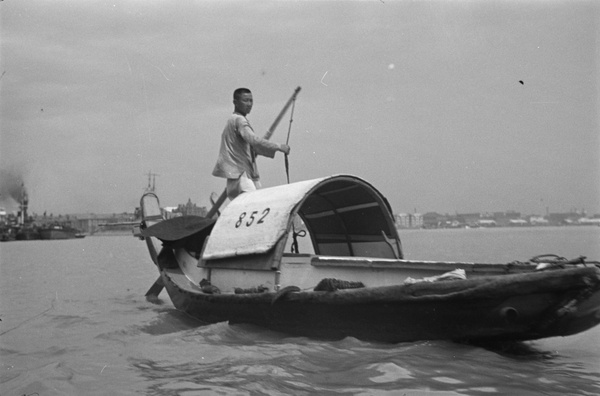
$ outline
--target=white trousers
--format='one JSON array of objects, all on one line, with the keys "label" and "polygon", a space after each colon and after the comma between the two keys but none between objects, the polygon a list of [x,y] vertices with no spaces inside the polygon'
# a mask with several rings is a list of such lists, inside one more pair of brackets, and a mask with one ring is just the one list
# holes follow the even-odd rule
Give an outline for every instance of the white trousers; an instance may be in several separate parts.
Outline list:
[{"label": "white trousers", "polygon": [[227,191],[227,197],[232,200],[242,193],[247,192],[254,191],[260,188],[261,186],[259,181],[253,181],[248,177],[246,171],[237,179],[227,179],[226,187]]}]

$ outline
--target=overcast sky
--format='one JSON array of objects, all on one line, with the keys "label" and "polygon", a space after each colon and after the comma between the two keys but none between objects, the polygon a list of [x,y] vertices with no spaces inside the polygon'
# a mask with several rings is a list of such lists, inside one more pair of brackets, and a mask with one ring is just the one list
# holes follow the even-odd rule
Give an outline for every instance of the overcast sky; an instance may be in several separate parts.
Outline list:
[{"label": "overcast sky", "polygon": [[[84,1],[4,1],[0,2],[1,24],[0,101],[2,206],[16,208],[7,196],[11,187],[24,182],[30,197],[30,211],[40,213],[110,213],[134,210],[147,183],[147,172],[154,172],[161,205],[172,206],[191,200],[206,207],[211,192],[222,192],[225,180],[211,176],[226,118],[232,111],[232,90],[243,85],[253,91],[255,105],[248,119],[262,136],[296,87],[301,86],[291,131],[290,177],[293,182],[341,173],[352,174],[368,180],[386,196],[396,212],[478,212],[514,210],[530,214],[585,209],[591,214],[600,213],[600,137],[598,92],[600,7],[594,1],[338,1],[332,2]],[[263,187],[286,183],[283,157],[279,152],[274,160],[259,158]],[[289,112],[272,138],[285,143],[289,124]]]}]

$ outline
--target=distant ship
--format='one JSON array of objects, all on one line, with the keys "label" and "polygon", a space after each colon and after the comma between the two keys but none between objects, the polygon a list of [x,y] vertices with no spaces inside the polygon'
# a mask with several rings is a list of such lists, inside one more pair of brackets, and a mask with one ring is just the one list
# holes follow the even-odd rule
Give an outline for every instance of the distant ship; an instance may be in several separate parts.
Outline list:
[{"label": "distant ship", "polygon": [[29,226],[24,226],[22,227],[17,229],[16,234],[14,239],[19,240],[36,240],[40,239],[40,235],[38,231],[35,227]]},{"label": "distant ship", "polygon": [[45,240],[70,239],[83,238],[85,235],[78,230],[74,228],[64,225],[51,225],[45,228],[41,228],[37,231],[39,231],[40,239]]},{"label": "distant ship", "polygon": [[19,240],[35,240],[40,239],[40,235],[35,224],[32,223],[27,213],[29,198],[23,183],[21,186],[21,192],[19,200],[19,210],[16,224],[9,224],[4,229],[2,237],[2,241]]},{"label": "distant ship", "polygon": [[49,240],[83,238],[85,235],[81,231],[74,228],[68,223],[63,224],[56,222],[52,224],[45,225],[41,227],[32,221],[27,212],[29,199],[23,183],[19,199],[19,210],[17,218],[0,222],[0,241],[27,240],[38,240],[40,239]]}]

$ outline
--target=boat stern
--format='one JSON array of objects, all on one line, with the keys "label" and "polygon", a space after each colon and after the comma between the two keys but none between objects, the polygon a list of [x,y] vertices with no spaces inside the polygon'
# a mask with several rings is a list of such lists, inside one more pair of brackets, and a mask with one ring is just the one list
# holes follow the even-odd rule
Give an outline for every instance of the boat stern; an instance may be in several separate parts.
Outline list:
[{"label": "boat stern", "polygon": [[545,326],[544,331],[549,334],[545,336],[568,336],[583,332],[592,328],[600,324],[600,268],[596,267],[595,277],[589,276],[589,282],[590,286],[572,297],[564,301],[555,311],[552,317]]}]

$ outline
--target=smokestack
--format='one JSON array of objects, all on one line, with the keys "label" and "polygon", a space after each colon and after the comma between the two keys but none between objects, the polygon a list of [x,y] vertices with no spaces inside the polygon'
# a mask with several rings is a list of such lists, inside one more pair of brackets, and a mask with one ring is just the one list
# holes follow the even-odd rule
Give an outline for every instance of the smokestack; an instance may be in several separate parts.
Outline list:
[{"label": "smokestack", "polygon": [[28,196],[23,183],[22,183],[21,187],[20,208],[20,225],[24,225],[27,220],[28,198]]}]

